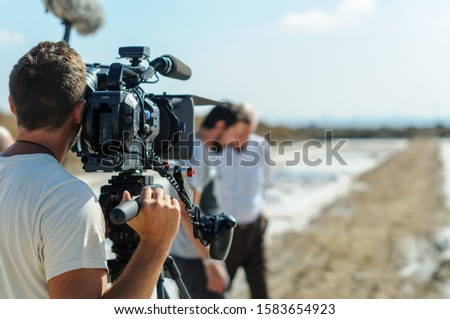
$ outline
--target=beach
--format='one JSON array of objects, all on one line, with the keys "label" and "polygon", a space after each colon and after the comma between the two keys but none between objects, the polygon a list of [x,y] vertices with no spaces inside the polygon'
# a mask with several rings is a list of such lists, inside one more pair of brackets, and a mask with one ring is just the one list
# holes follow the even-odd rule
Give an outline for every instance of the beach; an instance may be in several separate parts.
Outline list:
[{"label": "beach", "polygon": [[[449,279],[448,229],[450,217],[447,201],[448,169],[444,161],[450,148],[448,142],[435,138],[419,138],[411,140],[375,167],[355,177],[350,183],[348,193],[338,197],[307,223],[302,229],[267,234],[268,285],[271,298],[449,298]],[[242,274],[236,280],[230,298],[247,298],[248,294]],[[302,215],[303,211],[298,211],[298,216]]]}]

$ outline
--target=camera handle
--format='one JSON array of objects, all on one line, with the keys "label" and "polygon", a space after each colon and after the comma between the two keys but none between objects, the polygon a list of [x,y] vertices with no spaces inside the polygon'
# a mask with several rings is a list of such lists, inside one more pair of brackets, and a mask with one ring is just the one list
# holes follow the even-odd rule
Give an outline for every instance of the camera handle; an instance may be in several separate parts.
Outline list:
[{"label": "camera handle", "polygon": [[110,215],[110,221],[116,225],[121,225],[134,218],[138,213],[140,209],[141,203],[140,197],[133,200],[132,200],[122,203],[111,210]]}]

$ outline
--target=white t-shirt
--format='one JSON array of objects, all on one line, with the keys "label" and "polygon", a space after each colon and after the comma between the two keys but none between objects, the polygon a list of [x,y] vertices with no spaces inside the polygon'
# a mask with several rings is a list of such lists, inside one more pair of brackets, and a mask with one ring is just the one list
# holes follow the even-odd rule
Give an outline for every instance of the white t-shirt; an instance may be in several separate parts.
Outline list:
[{"label": "white t-shirt", "polygon": [[218,176],[217,181],[217,186],[221,208],[225,213],[234,216],[239,224],[246,224],[254,222],[261,214],[266,204],[265,192],[272,183],[270,157],[270,144],[262,137],[255,134],[251,134],[247,142],[246,148],[241,151],[237,151],[230,147],[226,147],[223,152],[221,164],[217,167]]},{"label": "white t-shirt", "polygon": [[70,174],[52,157],[46,154],[28,154],[9,157],[0,157],[0,298],[48,298],[47,280],[69,271],[82,268],[94,268],[107,269],[105,250],[105,226],[102,211],[92,190],[84,183]]}]

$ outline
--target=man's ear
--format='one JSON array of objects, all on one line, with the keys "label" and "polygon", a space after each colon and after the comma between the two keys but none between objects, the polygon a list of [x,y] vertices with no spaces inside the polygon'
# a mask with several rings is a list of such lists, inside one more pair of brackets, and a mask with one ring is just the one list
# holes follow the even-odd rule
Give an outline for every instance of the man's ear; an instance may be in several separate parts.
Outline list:
[{"label": "man's ear", "polygon": [[11,112],[15,115],[16,115],[16,112],[14,104],[10,95],[9,95],[8,99]]},{"label": "man's ear", "polygon": [[84,108],[85,108],[86,101],[85,99],[81,99],[75,106],[74,111],[74,116],[75,122],[76,124],[80,124],[82,120]]}]

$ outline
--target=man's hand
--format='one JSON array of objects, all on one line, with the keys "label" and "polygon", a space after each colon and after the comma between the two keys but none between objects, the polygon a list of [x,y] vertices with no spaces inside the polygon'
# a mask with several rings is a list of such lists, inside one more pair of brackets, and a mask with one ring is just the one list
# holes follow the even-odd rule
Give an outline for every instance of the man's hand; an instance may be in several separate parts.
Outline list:
[{"label": "man's hand", "polygon": [[212,292],[217,293],[223,293],[228,285],[229,283],[229,277],[227,272],[223,263],[219,261],[215,261],[205,265],[205,271],[207,279],[207,289]]},{"label": "man's hand", "polygon": [[[170,247],[179,227],[180,219],[180,206],[178,201],[170,198],[160,187],[153,190],[148,187],[144,187],[141,192],[141,208],[137,216],[127,223],[139,234],[141,240],[137,248],[121,276],[103,296],[105,298],[150,298],[156,285],[164,263],[167,257]],[[122,202],[132,199],[128,192],[124,192]]]},{"label": "man's hand", "polygon": [[[150,244],[164,244],[169,248],[178,230],[180,222],[180,206],[179,202],[163,192],[162,188],[156,188],[153,190],[147,186],[141,190],[141,208],[137,216],[127,223],[139,234],[142,243]],[[124,198],[130,196],[124,194]]]}]

